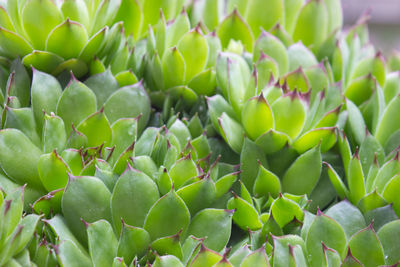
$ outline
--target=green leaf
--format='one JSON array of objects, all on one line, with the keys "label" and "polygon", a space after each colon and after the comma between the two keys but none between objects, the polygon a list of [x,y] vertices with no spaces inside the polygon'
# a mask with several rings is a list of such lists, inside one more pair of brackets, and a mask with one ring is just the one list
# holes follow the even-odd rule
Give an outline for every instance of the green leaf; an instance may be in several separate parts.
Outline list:
[{"label": "green leaf", "polygon": [[203,95],[210,96],[215,94],[216,86],[216,75],[215,71],[211,68],[209,68],[199,73],[195,76],[189,81],[188,86],[190,88],[194,91],[199,95]]},{"label": "green leaf", "polygon": [[60,24],[51,31],[46,41],[46,50],[54,53],[59,55],[65,59],[76,58],[78,56],[88,40],[88,35],[83,25],[79,23],[67,19],[64,23]]},{"label": "green leaf", "polygon": [[355,137],[355,141],[359,144],[362,144],[365,138],[366,134],[366,126],[362,115],[360,111],[354,103],[349,100],[346,100],[346,104],[348,112],[348,124],[351,130],[352,135]]},{"label": "green leaf", "polygon": [[352,73],[351,78],[352,79],[354,79],[365,75],[372,74],[376,79],[380,86],[383,87],[385,84],[386,75],[385,72],[386,72],[385,61],[381,53],[379,52],[372,57],[366,58],[362,60],[360,60]]},{"label": "green leaf", "polygon": [[255,142],[262,149],[265,154],[272,154],[282,149],[287,143],[291,143],[291,140],[289,136],[284,133],[279,132],[272,129],[270,130],[264,134],[258,137]]},{"label": "green leaf", "polygon": [[201,210],[210,206],[214,201],[216,197],[216,188],[214,183],[209,176],[199,181],[192,183],[181,188],[177,192],[178,196],[182,198],[189,210],[191,214],[195,214]]},{"label": "green leaf", "polygon": [[22,132],[16,129],[4,129],[0,131],[0,165],[1,167],[7,175],[20,184],[28,183],[28,185],[38,189],[43,189],[37,169],[39,158],[42,153]]},{"label": "green leaf", "polygon": [[286,172],[282,180],[282,187],[283,191],[288,192],[294,194],[310,194],[316,185],[319,179],[321,173],[322,163],[320,145],[311,149],[300,156],[296,160],[290,167]]},{"label": "green leaf", "polygon": [[235,40],[240,41],[248,52],[252,52],[254,39],[253,35],[250,28],[244,19],[240,15],[236,9],[224,19],[219,25],[217,31],[217,35],[220,39],[223,48],[227,48],[231,40]]},{"label": "green leaf", "polygon": [[308,46],[312,45],[316,48],[323,43],[327,37],[328,23],[328,13],[327,8],[324,2],[320,1],[313,0],[308,2],[304,5],[300,11],[299,15],[293,35],[294,42],[301,40],[304,45]]},{"label": "green leaf", "polygon": [[117,239],[109,222],[105,220],[100,220],[93,223],[86,225],[87,229],[89,248],[90,255],[92,259],[93,266],[98,267],[107,267],[111,265],[114,259],[117,254],[117,247],[118,243]]},{"label": "green leaf", "polygon": [[372,184],[372,187],[376,189],[378,193],[383,193],[384,190],[390,180],[393,177],[399,172],[400,172],[400,162],[398,157],[396,155],[396,157],[389,161],[384,164],[379,170]]},{"label": "green leaf", "polygon": [[240,155],[241,170],[242,172],[241,176],[241,180],[244,184],[249,190],[253,190],[254,184],[256,180],[258,174],[259,162],[264,166],[268,166],[266,157],[262,150],[253,142],[249,139],[245,138]]},{"label": "green leaf", "polygon": [[26,33],[33,45],[34,49],[39,50],[44,50],[45,46],[45,43],[50,32],[53,28],[62,22],[62,15],[58,8],[54,2],[50,0],[40,1],[42,0],[32,0],[26,2],[22,10],[22,14],[21,19],[22,19],[23,27]]},{"label": "green leaf", "polygon": [[329,217],[318,211],[317,215],[310,226],[305,240],[308,253],[310,254],[310,266],[321,266],[324,260],[324,257],[321,242],[322,242],[328,247],[337,251],[343,259],[345,253],[346,245],[346,236],[344,231],[338,223]]},{"label": "green leaf", "polygon": [[376,89],[377,85],[376,81],[371,75],[367,75],[350,80],[348,85],[346,89],[345,90],[345,95],[349,100],[353,101],[356,105],[360,105],[369,99],[373,93]]},{"label": "green leaf", "polygon": [[153,250],[157,252],[157,254],[162,255],[171,255],[175,256],[181,260],[183,256],[182,247],[180,243],[180,238],[181,232],[179,232],[175,235],[164,237],[162,237],[153,241],[150,247]]},{"label": "green leaf", "polygon": [[159,199],[152,207],[148,213],[144,223],[144,229],[148,231],[150,235],[152,240],[163,237],[175,234],[181,230],[184,232],[186,231],[189,224],[190,214],[188,209],[182,199],[178,196],[174,190],[171,191]]},{"label": "green leaf", "polygon": [[164,84],[164,89],[168,89],[175,86],[183,85],[185,80],[186,68],[185,59],[175,46],[171,48],[166,50],[162,58],[162,65]]},{"label": "green leaf", "polygon": [[[299,68],[286,74],[285,76],[281,78],[281,83],[286,83],[288,87],[288,89],[292,91],[296,89],[300,92],[304,93],[308,92],[311,87],[310,83],[305,73],[304,72],[302,67],[300,66]],[[311,91],[314,91],[314,87],[313,90]]]},{"label": "green leaf", "polygon": [[91,266],[93,264],[92,263],[89,257],[84,254],[73,242],[69,240],[64,240],[58,245],[58,249],[56,251],[57,256],[61,264],[64,266],[78,267],[83,265],[87,266]]},{"label": "green leaf", "polygon": [[55,150],[49,154],[43,154],[40,158],[38,164],[38,170],[40,178],[43,184],[47,191],[51,191],[65,187],[68,181],[68,172],[70,172],[69,168],[63,160],[58,154]]},{"label": "green leaf", "polygon": [[349,249],[346,257],[343,262],[341,266],[346,267],[358,267],[365,266],[353,256],[350,249]]},{"label": "green leaf", "polygon": [[385,200],[390,203],[393,203],[393,208],[396,213],[396,214],[400,214],[400,201],[399,196],[397,193],[399,189],[400,185],[400,175],[398,174],[397,174],[387,182],[385,186],[382,194]]},{"label": "green leaf", "polygon": [[298,139],[293,142],[292,146],[297,152],[301,154],[314,147],[319,145],[322,153],[329,151],[335,144],[337,140],[336,133],[337,127],[325,127],[323,128],[314,129],[303,134]]},{"label": "green leaf", "polygon": [[[257,92],[259,92],[263,89],[268,87],[270,84],[275,78],[275,77],[279,77],[279,67],[277,62],[271,57],[263,53],[261,53],[261,55],[257,62],[255,66],[257,70],[258,74],[257,88]],[[270,88],[270,92],[275,92],[275,90],[271,89]],[[268,97],[266,97],[268,101],[269,101]]]},{"label": "green leaf", "polygon": [[386,224],[382,227],[381,227],[377,233],[378,236],[383,248],[385,257],[385,264],[389,265],[393,265],[400,261],[400,254],[399,256],[398,252],[400,248],[400,244],[398,241],[397,237],[400,232],[400,220],[396,220]]},{"label": "green leaf", "polygon": [[302,130],[305,122],[306,116],[306,105],[300,97],[300,95],[296,92],[292,92],[275,101],[271,106],[274,115],[275,125],[275,130],[288,134],[290,138],[295,138]]},{"label": "green leaf", "polygon": [[150,177],[143,173],[133,169],[129,165],[128,168],[118,179],[111,197],[111,207],[114,226],[117,233],[121,233],[121,218],[129,225],[138,227],[142,227],[148,212],[155,202],[159,199],[159,195],[157,187]]},{"label": "green leaf", "polygon": [[40,146],[40,138],[36,130],[36,125],[34,119],[33,113],[31,108],[12,108],[5,105],[4,116],[4,128],[12,128],[20,130],[37,146]]},{"label": "green leaf", "polygon": [[152,266],[155,267],[168,267],[173,266],[180,267],[184,267],[184,266],[180,260],[176,257],[172,255],[167,255],[163,256],[157,256]]},{"label": "green leaf", "polygon": [[285,8],[284,1],[280,0],[274,0],[268,2],[268,9],[265,9],[265,2],[262,0],[257,0],[255,1],[249,1],[246,8],[245,17],[246,20],[249,24],[251,28],[254,35],[257,36],[260,34],[262,28],[268,32],[276,23],[283,22],[285,15]]},{"label": "green leaf", "polygon": [[255,208],[250,204],[246,201],[235,194],[234,193],[234,197],[229,200],[227,204],[227,209],[235,209],[235,212],[233,216],[233,221],[241,228],[245,230],[249,229],[254,230],[260,229],[262,226],[259,216]]},{"label": "green leaf", "polygon": [[25,186],[23,186],[16,189],[8,193],[1,206],[0,207],[0,212],[2,213],[1,230],[1,242],[3,246],[5,245],[8,240],[13,239],[12,235],[15,233],[20,231],[18,225],[20,221],[23,210],[23,201]]},{"label": "green leaf", "polygon": [[229,146],[238,154],[241,150],[243,145],[244,139],[244,129],[243,129],[241,124],[240,124],[229,116],[227,113],[223,112],[221,116],[218,119],[219,126],[220,132],[222,136]]},{"label": "green leaf", "polygon": [[119,87],[118,83],[115,77],[114,77],[109,69],[105,70],[107,71],[92,76],[88,78],[85,82],[86,87],[87,86],[95,93],[97,102],[97,106],[100,107],[105,103],[109,96],[113,94]]},{"label": "green leaf", "polygon": [[[207,62],[208,50],[208,45],[206,40],[198,27],[193,30],[189,32],[182,36],[177,45],[177,49],[181,54],[184,60],[186,66],[185,81],[187,82],[191,80],[194,76],[202,71],[205,67]],[[196,50],[193,50],[193,47],[196,47]]]},{"label": "green leaf", "polygon": [[32,48],[30,44],[23,38],[19,35],[13,32],[3,28],[0,28],[0,46],[5,53],[14,58],[19,56],[22,57],[32,52]]},{"label": "green leaf", "polygon": [[74,21],[76,21],[80,23],[86,27],[84,28],[89,28],[89,21],[90,17],[89,15],[88,8],[84,0],[67,0],[62,3],[62,4],[60,8],[63,15],[64,19],[68,18]]},{"label": "green leaf", "polygon": [[193,178],[199,175],[195,162],[191,159],[190,154],[187,154],[189,155],[175,162],[175,163],[171,168],[169,172],[169,174],[173,183],[175,188],[180,188],[187,181],[191,178]]},{"label": "green leaf", "polygon": [[198,253],[194,258],[190,265],[191,267],[195,267],[212,266],[221,260],[223,257],[216,252],[206,248],[202,243],[200,249]]},{"label": "green leaf", "polygon": [[113,123],[112,127],[112,136],[111,147],[115,147],[113,153],[111,157],[111,163],[114,163],[123,152],[131,145],[133,141],[136,141],[137,133],[137,126],[138,118],[122,118]]},{"label": "green leaf", "polygon": [[6,87],[8,96],[16,96],[21,105],[17,107],[29,107],[30,99],[30,76],[25,68],[19,59],[15,59],[11,64],[10,69],[11,74],[8,79]]},{"label": "green leaf", "polygon": [[353,235],[349,242],[348,246],[355,258],[367,267],[371,266],[377,266],[385,264],[383,248],[380,241],[379,241],[378,237],[373,229],[371,225],[364,229]]},{"label": "green leaf", "polygon": [[330,33],[334,31],[334,30],[341,29],[343,24],[343,13],[341,1],[335,0],[324,0],[325,3],[327,7],[328,15],[329,19],[328,28],[328,33]]},{"label": "green leaf", "polygon": [[56,79],[52,76],[42,72],[33,69],[33,74],[31,90],[31,97],[32,107],[34,114],[35,119],[38,129],[42,129],[44,116],[43,111],[47,113],[55,112],[56,110],[57,102],[60,97],[62,93],[62,89],[60,85]]},{"label": "green leaf", "polygon": [[66,60],[57,66],[51,73],[52,75],[57,76],[63,73],[64,72],[65,73],[72,72],[76,77],[80,78],[85,75],[88,71],[88,65],[80,59],[72,58],[68,60]]},{"label": "green leaf", "polygon": [[138,82],[138,78],[136,76],[132,71],[133,70],[128,70],[126,71],[122,71],[115,75],[115,79],[117,80],[119,86],[122,87],[134,84]]},{"label": "green leaf", "polygon": [[327,170],[329,178],[337,193],[340,198],[343,199],[348,198],[349,193],[347,188],[343,181],[330,164],[326,162],[323,162],[326,167],[327,165]]},{"label": "green leaf", "polygon": [[348,239],[349,239],[357,232],[366,227],[365,220],[363,214],[354,206],[346,200],[345,200],[336,204],[328,209],[326,215],[330,217],[340,224],[345,232]]},{"label": "green leaf", "polygon": [[391,135],[397,131],[399,128],[400,130],[400,125],[397,120],[398,112],[397,112],[400,106],[400,97],[398,94],[396,97],[391,100],[384,112],[382,116],[377,125],[375,136],[377,140],[381,143],[382,146],[385,146]]},{"label": "green leaf", "polygon": [[137,117],[139,114],[143,114],[138,121],[138,132],[141,133],[148,121],[150,114],[150,101],[148,96],[142,84],[138,82],[137,84],[123,87],[118,90],[111,95],[107,100],[104,105],[104,111],[106,116],[112,125],[112,123],[121,118]]},{"label": "green leaf", "polygon": [[55,68],[61,64],[64,60],[63,58],[57,55],[50,52],[34,50],[33,52],[23,57],[22,62],[26,67],[33,67],[38,70],[44,72],[51,73]]},{"label": "green leaf", "polygon": [[87,242],[85,225],[80,221],[82,219],[89,223],[102,219],[109,221],[111,221],[111,213],[110,204],[111,194],[103,182],[98,178],[87,176],[82,176],[80,177],[71,177],[63,195],[62,204],[62,210],[68,225],[71,230],[81,243],[85,245]]},{"label": "green leaf", "polygon": [[384,160],[385,154],[384,150],[380,144],[373,135],[372,135],[368,133],[367,134],[364,140],[361,144],[359,154],[363,169],[363,173],[367,176],[369,172],[370,168],[374,161],[375,159],[378,164],[382,164]]},{"label": "green leaf", "polygon": [[104,113],[104,109],[103,108],[88,117],[84,120],[78,125],[77,130],[86,136],[88,141],[87,146],[91,147],[95,147],[99,146],[103,144],[107,146],[111,143],[112,137],[112,130],[110,125]]},{"label": "green leaf", "polygon": [[262,247],[256,250],[252,253],[245,257],[240,265],[240,267],[249,267],[254,266],[265,267],[270,267],[267,255],[265,252],[265,248],[263,247]]},{"label": "green leaf", "polygon": [[292,35],[293,32],[296,25],[297,19],[300,11],[304,2],[303,0],[284,0],[285,13],[284,20],[284,24],[283,24],[288,33]]},{"label": "green leaf", "polygon": [[150,244],[150,237],[149,233],[145,230],[141,228],[134,227],[123,223],[120,237],[118,245],[118,250],[117,255],[124,258],[126,262],[132,262],[133,258],[136,256],[140,258],[145,254]]},{"label": "green leaf", "polygon": [[134,0],[122,0],[117,13],[114,19],[114,23],[117,22],[122,21],[124,26],[125,31],[125,35],[128,36],[132,34],[134,39],[138,40],[140,32],[140,28],[142,24],[142,18],[143,16],[140,3],[142,1]]},{"label": "green leaf", "polygon": [[364,196],[366,192],[365,187],[365,182],[360,159],[358,153],[357,149],[356,151],[349,163],[348,172],[348,179],[347,179],[350,195],[349,193],[349,198],[351,202],[355,205],[357,204],[360,199]]},{"label": "green leaf", "polygon": [[298,204],[292,200],[287,198],[280,194],[278,198],[274,200],[271,206],[271,214],[279,226],[280,227],[282,228],[289,223],[296,219],[296,220],[303,221],[304,217],[304,214],[302,210]]},{"label": "green leaf", "polygon": [[198,238],[202,238],[205,237],[204,245],[211,249],[216,251],[220,251],[226,246],[231,235],[232,216],[233,212],[231,210],[213,209],[204,209],[195,215],[191,221],[187,234],[188,236],[192,235]]},{"label": "green leaf", "polygon": [[301,67],[304,69],[318,64],[317,60],[314,54],[306,47],[304,45],[301,41],[290,46],[287,51],[289,60],[289,67],[288,71],[293,71]]},{"label": "green leaf", "polygon": [[58,102],[57,107],[57,115],[64,119],[66,131],[69,134],[72,128],[72,124],[77,125],[85,118],[93,113],[97,111],[96,104],[96,97],[94,93],[86,86],[82,83],[75,79],[73,76],[69,84],[64,90]]},{"label": "green leaf", "polygon": [[95,34],[92,36],[90,38],[80,52],[78,58],[85,62],[88,62],[94,59],[95,56],[100,50],[103,46],[105,42],[106,38],[106,34],[108,33],[108,27],[104,27]]},{"label": "green leaf", "polygon": [[29,214],[22,218],[19,224],[22,228],[20,243],[14,252],[13,251],[14,255],[20,253],[31,241],[34,235],[34,231],[35,231],[40,219],[42,217],[34,214]]},{"label": "green leaf", "polygon": [[263,94],[260,94],[259,97],[254,97],[248,100],[244,105],[242,111],[242,123],[248,135],[252,140],[256,140],[260,136],[269,130],[274,127],[274,120],[273,116],[272,111],[268,103],[264,98]]},{"label": "green leaf", "polygon": [[[6,8],[2,6],[0,9],[0,27],[4,28],[8,30],[13,31],[15,32],[14,25],[13,27],[12,21],[8,13],[7,12]],[[10,7],[7,8],[10,9]]]},{"label": "green leaf", "polygon": [[190,29],[190,24],[189,20],[188,15],[185,10],[181,10],[183,11],[177,16],[172,25],[168,26],[167,30],[166,39],[166,46],[167,48],[175,46],[179,41],[183,35],[187,33]]},{"label": "green leaf", "polygon": [[374,191],[368,194],[361,199],[357,205],[361,212],[366,213],[377,208],[383,207],[387,205],[388,204],[384,198],[374,190]]},{"label": "green leaf", "polygon": [[256,197],[260,197],[263,196],[268,197],[268,195],[270,195],[274,198],[278,197],[278,196],[281,191],[281,185],[280,180],[276,175],[265,168],[260,164],[259,166],[259,170],[254,184],[254,188],[253,191]]}]

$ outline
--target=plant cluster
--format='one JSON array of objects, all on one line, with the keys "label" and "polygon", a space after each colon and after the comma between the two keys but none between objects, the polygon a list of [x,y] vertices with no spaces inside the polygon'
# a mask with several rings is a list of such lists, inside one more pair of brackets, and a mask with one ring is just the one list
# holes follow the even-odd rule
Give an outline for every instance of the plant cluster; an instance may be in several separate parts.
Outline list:
[{"label": "plant cluster", "polygon": [[368,40],[368,14],[363,14],[355,25],[343,30],[341,0],[97,0],[8,0],[0,12],[0,266],[130,267],[145,266],[163,267],[194,266],[210,267],[293,266],[396,266],[400,261],[400,161],[399,157],[400,139],[400,57],[396,53],[387,60]]}]

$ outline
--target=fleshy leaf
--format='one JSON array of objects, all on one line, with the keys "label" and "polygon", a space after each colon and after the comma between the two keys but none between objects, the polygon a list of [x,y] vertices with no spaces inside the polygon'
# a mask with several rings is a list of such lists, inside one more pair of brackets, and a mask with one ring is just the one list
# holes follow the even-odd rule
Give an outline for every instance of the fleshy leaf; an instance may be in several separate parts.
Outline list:
[{"label": "fleshy leaf", "polygon": [[[93,266],[104,267],[109,266],[113,263],[114,258],[117,254],[117,248],[118,242],[111,225],[108,221],[104,220],[100,220],[93,223],[89,223],[87,226],[88,241],[89,245],[89,250],[92,260]],[[98,244],[102,244],[101,246]]]},{"label": "fleshy leaf", "polygon": [[385,263],[384,256],[383,248],[379,240],[377,235],[373,229],[371,224],[370,226],[364,229],[353,235],[348,244],[350,250],[354,257],[366,266],[366,267],[383,265]]},{"label": "fleshy leaf", "polygon": [[89,223],[102,219],[109,221],[111,221],[111,214],[110,203],[111,193],[103,182],[98,178],[87,176],[83,176],[79,177],[71,177],[69,182],[65,190],[62,201],[62,210],[68,225],[71,230],[83,245],[87,243],[85,225],[80,221],[82,219]]},{"label": "fleshy leaf", "polygon": [[308,253],[310,253],[310,266],[321,266],[324,258],[321,242],[322,242],[328,247],[335,250],[343,257],[345,252],[346,246],[346,236],[344,231],[338,223],[329,217],[318,211],[317,215],[310,226],[308,233],[305,240]]},{"label": "fleshy leaf", "polygon": [[256,140],[260,136],[265,133],[269,130],[274,127],[274,121],[272,111],[269,105],[262,94],[258,97],[254,97],[248,100],[243,107],[242,112],[242,123],[246,132],[251,139]]},{"label": "fleshy leaf", "polygon": [[39,158],[42,153],[22,132],[16,129],[5,129],[0,131],[0,165],[6,174],[17,182],[21,184],[27,183],[34,188],[41,189],[43,188],[41,183],[37,169]]},{"label": "fleshy leaf", "polygon": [[176,234],[180,230],[186,231],[189,224],[190,214],[188,209],[182,199],[178,196],[174,190],[171,191],[158,200],[152,207],[148,213],[144,223],[144,229],[148,231],[150,235],[152,240],[154,240],[158,238]]},{"label": "fleshy leaf", "polygon": [[282,187],[283,191],[298,195],[305,194],[310,194],[316,185],[319,179],[321,173],[322,163],[320,145],[311,149],[303,154],[292,164],[283,177],[282,182]]},{"label": "fleshy leaf", "polygon": [[73,76],[68,86],[64,90],[58,102],[57,107],[57,114],[64,120],[66,131],[69,134],[72,128],[72,124],[77,125],[84,119],[88,116],[96,111],[96,97],[94,93],[86,86],[82,83],[77,80]]},{"label": "fleshy leaf", "polygon": [[57,6],[53,1],[49,0],[42,1],[40,0],[33,0],[25,3],[23,8],[21,17],[24,29],[27,35],[31,41],[33,45],[34,49],[40,50],[44,50],[45,46],[45,43],[50,32],[53,28],[62,22],[62,15]]},{"label": "fleshy leaf", "polygon": [[221,41],[222,47],[224,48],[228,47],[230,40],[236,40],[241,42],[245,47],[247,51],[252,52],[253,47],[254,38],[250,28],[240,15],[236,9],[232,13],[227,16],[220,24],[217,30],[217,34]]},{"label": "fleshy leaf", "polygon": [[121,118],[137,117],[140,114],[142,114],[138,122],[139,127],[137,132],[141,133],[146,125],[150,115],[150,100],[141,83],[136,83],[138,84],[123,87],[118,90],[111,95],[107,100],[104,105],[104,111],[106,116],[112,125],[112,123]]},{"label": "fleshy leaf", "polygon": [[86,30],[83,25],[73,21],[67,19],[64,23],[60,24],[51,31],[46,41],[46,50],[54,53],[59,55],[65,59],[76,58],[80,53],[82,49],[85,45],[88,39],[88,36]]},{"label": "fleshy leaf", "polygon": [[147,213],[153,205],[159,198],[158,190],[156,184],[147,175],[129,167],[119,178],[115,186],[111,199],[111,207],[114,225],[118,234],[121,230],[121,218],[129,225],[139,227],[143,226]]}]

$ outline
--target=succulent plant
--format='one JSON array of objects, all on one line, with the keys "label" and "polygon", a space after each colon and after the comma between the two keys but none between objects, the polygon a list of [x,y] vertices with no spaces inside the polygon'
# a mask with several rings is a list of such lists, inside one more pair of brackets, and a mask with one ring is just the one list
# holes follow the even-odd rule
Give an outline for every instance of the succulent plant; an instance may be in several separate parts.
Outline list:
[{"label": "succulent plant", "polygon": [[[18,73],[10,75],[7,91],[7,98],[2,115],[1,146],[0,164],[3,171],[1,177],[5,184],[4,187],[10,187],[9,183],[23,184],[27,183],[28,203],[47,192],[64,188],[68,181],[68,172],[72,175],[78,175],[82,172],[93,172],[98,160],[104,158],[109,160],[110,168],[125,168],[127,153],[132,152],[129,148],[135,140],[137,132],[141,133],[146,125],[150,115],[150,106],[149,99],[141,83],[120,87],[117,80],[109,71],[93,76],[86,80],[86,85],[76,80],[73,76],[64,90],[55,78],[43,72],[33,70],[32,86],[28,80],[24,87],[20,86],[24,76]],[[24,104],[31,102],[30,108]],[[121,155],[125,155],[124,159],[118,159]]]},{"label": "succulent plant", "polygon": [[[142,49],[135,49],[134,53],[138,59],[136,68],[139,75],[142,75],[146,84],[151,91],[150,95],[155,106],[161,109],[165,104],[183,99],[184,108],[191,107],[198,99],[198,95],[214,95],[216,86],[215,71],[215,62],[216,56],[221,48],[220,40],[212,33],[207,35],[203,34],[200,24],[191,29],[191,27],[187,13],[184,9],[174,20],[166,21],[162,13],[158,24],[149,28],[148,38],[144,45],[146,45],[146,53],[142,56]],[[196,46],[196,50],[192,49]]]},{"label": "succulent plant", "polygon": [[322,1],[316,0],[307,1],[299,0],[237,1],[238,0],[222,1],[223,0],[216,1],[200,0],[193,3],[191,14],[191,20],[192,24],[203,23],[208,30],[212,31],[216,29],[224,49],[228,47],[231,39],[239,41],[243,44],[248,52],[252,52],[254,39],[261,33],[262,29],[274,32],[289,42],[295,42],[302,41],[304,45],[312,47],[313,50],[317,51],[327,38],[336,31],[341,29],[343,23],[341,3],[339,0],[326,0]]},{"label": "succulent plant", "polygon": [[30,256],[28,246],[34,237],[34,233],[40,220],[40,216],[35,214],[23,215],[24,187],[21,187],[9,192],[5,197],[2,191],[1,194],[1,205],[0,206],[1,218],[0,222],[1,226],[1,234],[0,241],[1,245],[0,254],[1,255],[0,266],[36,266],[33,260]]},{"label": "succulent plant", "polygon": [[0,203],[0,266],[238,266],[372,266],[395,265],[399,262],[400,202],[398,195],[400,165],[399,156],[399,56],[395,53],[387,60],[369,41],[367,23],[370,14],[364,13],[355,25],[343,30],[340,0],[195,0],[152,1],[136,0],[91,1],[75,0],[9,1],[0,9]]},{"label": "succulent plant", "polygon": [[1,55],[11,59],[22,57],[24,65],[57,75],[66,70],[72,70],[77,77],[85,75],[92,64],[96,64],[95,56],[105,61],[106,65],[117,65],[124,70],[125,65],[120,62],[113,62],[117,60],[128,61],[131,45],[127,46],[126,42],[132,43],[140,39],[145,35],[148,25],[153,25],[157,23],[160,8],[168,19],[174,18],[182,8],[183,0],[169,1],[167,5],[161,1],[151,4],[146,1],[138,0],[89,1],[77,0],[59,1],[45,0],[15,1],[11,0],[6,3],[5,7],[0,8],[2,19],[0,23]]}]

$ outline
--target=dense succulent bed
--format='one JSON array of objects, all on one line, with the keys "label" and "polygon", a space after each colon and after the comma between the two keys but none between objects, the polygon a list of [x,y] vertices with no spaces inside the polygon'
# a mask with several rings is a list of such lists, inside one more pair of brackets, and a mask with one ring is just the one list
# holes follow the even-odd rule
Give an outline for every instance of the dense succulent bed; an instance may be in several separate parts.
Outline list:
[{"label": "dense succulent bed", "polygon": [[400,260],[400,159],[400,95],[399,56],[395,55],[388,60],[369,42],[367,24],[369,14],[364,14],[354,26],[343,29],[341,0],[69,0],[8,0],[0,10],[0,266],[105,266],[164,266],[239,266],[371,266],[396,265]]}]

